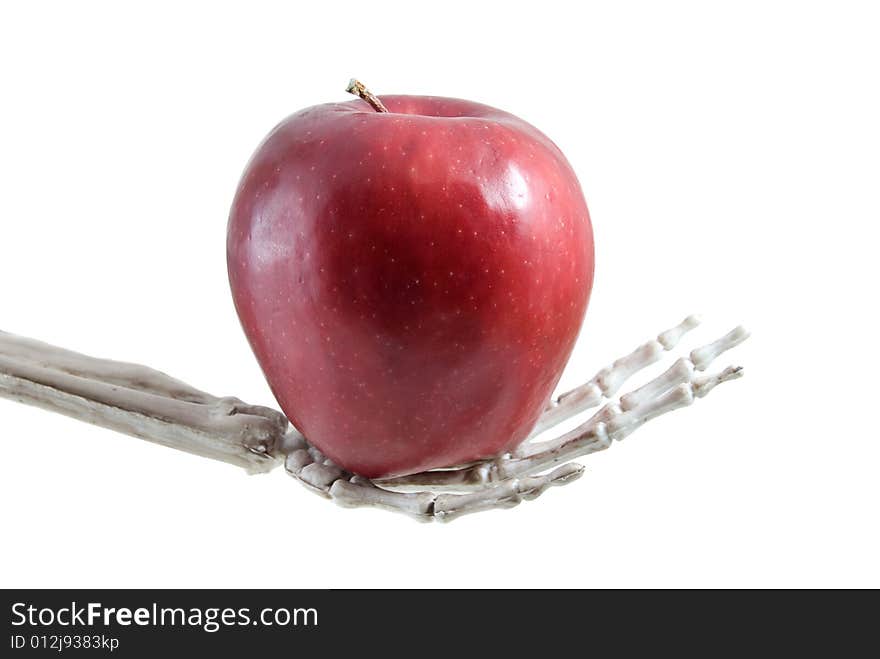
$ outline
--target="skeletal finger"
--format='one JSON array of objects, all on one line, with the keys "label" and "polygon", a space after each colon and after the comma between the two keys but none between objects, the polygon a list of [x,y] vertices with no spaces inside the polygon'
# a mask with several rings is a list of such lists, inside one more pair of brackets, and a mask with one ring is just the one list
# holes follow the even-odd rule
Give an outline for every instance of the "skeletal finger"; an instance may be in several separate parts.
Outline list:
[{"label": "skeletal finger", "polygon": [[626,356],[615,361],[612,365],[601,370],[588,382],[552,400],[539,419],[529,438],[534,436],[574,415],[598,405],[604,400],[614,395],[626,381],[636,373],[659,360],[665,351],[673,349],[685,334],[699,325],[700,318],[692,314],[674,327],[660,333],[657,338],[644,344]]},{"label": "skeletal finger", "polygon": [[493,486],[487,487],[468,494],[442,494],[437,496],[433,505],[433,515],[439,521],[449,521],[462,515],[498,508],[507,508],[516,506],[524,500],[530,500],[536,498],[550,487],[570,483],[579,478],[583,474],[584,466],[574,463],[568,463],[557,468],[545,475],[510,479]]}]

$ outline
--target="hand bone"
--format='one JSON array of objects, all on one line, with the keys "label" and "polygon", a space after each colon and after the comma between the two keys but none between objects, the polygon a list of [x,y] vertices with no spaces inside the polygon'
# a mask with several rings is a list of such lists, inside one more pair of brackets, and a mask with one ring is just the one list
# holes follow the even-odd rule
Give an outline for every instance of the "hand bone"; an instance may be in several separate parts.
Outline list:
[{"label": "hand bone", "polygon": [[[295,430],[289,430],[285,416],[270,408],[248,405],[235,398],[217,398],[148,367],[93,358],[0,331],[0,396],[31,404],[154,442],[240,466],[253,473],[270,470],[283,460],[286,471],[308,488],[344,506],[375,506],[407,514],[421,520],[447,521],[461,515],[489,509],[511,507],[540,495],[549,487],[571,483],[582,475],[584,468],[572,460],[608,448],[614,440],[622,440],[652,418],[686,406],[709,393],[716,385],[742,376],[742,368],[730,367],[711,375],[700,375],[719,355],[744,341],[749,334],[741,327],[675,361],[663,374],[618,398],[613,398],[630,377],[657,361],[700,322],[693,315],[597,373],[589,382],[550,401],[530,436],[514,452],[476,463],[374,482],[340,469]],[[600,409],[576,428],[545,441],[537,441],[538,435],[595,406]]]}]

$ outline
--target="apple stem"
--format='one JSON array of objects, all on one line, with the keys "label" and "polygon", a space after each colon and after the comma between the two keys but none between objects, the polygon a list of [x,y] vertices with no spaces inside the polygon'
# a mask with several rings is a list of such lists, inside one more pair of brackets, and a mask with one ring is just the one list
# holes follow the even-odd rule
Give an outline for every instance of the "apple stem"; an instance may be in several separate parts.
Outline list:
[{"label": "apple stem", "polygon": [[365,85],[356,79],[352,78],[349,83],[345,91],[358,96],[365,101],[370,104],[371,107],[378,112],[389,112],[388,110],[378,97],[368,90]]}]

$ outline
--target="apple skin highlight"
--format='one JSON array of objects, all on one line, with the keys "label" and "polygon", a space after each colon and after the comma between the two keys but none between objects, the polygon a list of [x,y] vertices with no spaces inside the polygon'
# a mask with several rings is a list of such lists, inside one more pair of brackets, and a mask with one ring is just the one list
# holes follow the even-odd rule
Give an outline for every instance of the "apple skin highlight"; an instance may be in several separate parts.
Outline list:
[{"label": "apple skin highlight", "polygon": [[369,478],[388,477],[470,462],[511,450],[527,436],[547,402],[573,349],[589,301],[594,269],[593,235],[588,210],[577,178],[560,150],[536,128],[511,114],[480,104],[446,97],[381,96],[387,112],[378,112],[362,99],[314,106],[288,117],[271,132],[248,163],[233,202],[227,236],[228,271],[234,302],[246,335],[278,403],[295,426],[328,457],[343,468]]}]

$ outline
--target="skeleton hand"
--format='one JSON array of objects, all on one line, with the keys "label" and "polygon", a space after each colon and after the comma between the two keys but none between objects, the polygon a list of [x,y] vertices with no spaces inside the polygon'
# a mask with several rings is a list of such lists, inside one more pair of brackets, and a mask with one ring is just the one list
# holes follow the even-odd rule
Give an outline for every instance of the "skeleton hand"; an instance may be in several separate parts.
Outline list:
[{"label": "skeleton hand", "polygon": [[[585,384],[554,399],[545,410],[531,436],[515,452],[473,464],[385,480],[371,481],[343,471],[327,459],[295,430],[284,439],[285,470],[310,488],[346,506],[372,505],[407,513],[420,519],[449,520],[459,515],[493,508],[510,507],[538,496],[551,486],[570,483],[581,476],[584,468],[571,460],[608,448],[614,440],[622,440],[647,421],[667,412],[684,407],[707,394],[718,384],[742,376],[742,368],[732,366],[714,375],[700,375],[717,356],[744,341],[749,334],[740,326],[716,341],[692,351],[688,357],[679,358],[662,375],[613,401],[613,396],[632,375],[662,358],[664,353],[674,348],[685,333],[698,325],[696,317],[689,317],[601,371]],[[600,409],[575,429],[545,441],[537,441],[537,435],[586,410],[602,405]],[[455,493],[437,492],[456,489]]]},{"label": "skeleton hand", "polygon": [[[581,476],[584,468],[571,460],[609,447],[614,440],[621,440],[652,418],[687,405],[709,393],[717,384],[740,377],[743,369],[733,366],[711,375],[702,374],[716,357],[745,340],[749,334],[741,327],[675,361],[668,370],[641,387],[615,399],[615,395],[630,376],[656,362],[699,322],[691,316],[596,374],[589,382],[550,401],[529,438],[512,453],[476,463],[374,482],[338,468],[295,430],[287,431],[287,421],[281,413],[266,407],[250,406],[235,398],[216,398],[157,371],[138,365],[100,360],[0,332],[0,395],[38,406],[168,446],[242,466],[251,472],[268,471],[283,458],[286,471],[312,490],[345,506],[377,506],[408,514],[422,520],[449,520],[459,515],[494,508],[511,507],[540,495],[549,487],[569,483]],[[542,442],[537,435],[582,412],[596,407],[600,409],[577,428]]]}]

